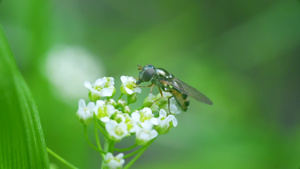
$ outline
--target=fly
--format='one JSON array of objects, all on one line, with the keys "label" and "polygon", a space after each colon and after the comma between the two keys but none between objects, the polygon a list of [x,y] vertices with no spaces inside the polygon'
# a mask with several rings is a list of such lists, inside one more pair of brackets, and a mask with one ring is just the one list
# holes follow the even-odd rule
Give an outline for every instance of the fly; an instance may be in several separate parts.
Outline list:
[{"label": "fly", "polygon": [[149,64],[143,67],[139,66],[139,80],[135,83],[138,85],[143,82],[152,82],[149,86],[153,87],[154,85],[158,87],[162,97],[162,91],[160,90],[171,93],[174,98],[183,111],[186,111],[188,106],[189,106],[189,95],[198,101],[211,105],[213,104],[212,101],[203,94],[196,89],[176,78],[170,73],[164,69],[162,68],[156,68],[152,65]]}]

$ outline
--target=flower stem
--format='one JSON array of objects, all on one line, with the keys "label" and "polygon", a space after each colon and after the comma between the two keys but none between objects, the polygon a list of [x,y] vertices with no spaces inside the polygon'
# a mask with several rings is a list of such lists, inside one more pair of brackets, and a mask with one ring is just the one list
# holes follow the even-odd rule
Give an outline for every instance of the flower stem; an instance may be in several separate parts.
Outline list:
[{"label": "flower stem", "polygon": [[109,141],[109,143],[108,152],[109,152],[113,153],[114,149],[115,142],[113,141]]},{"label": "flower stem", "polygon": [[98,121],[97,119],[95,123],[97,123],[97,128],[98,126],[98,128],[100,131],[104,136],[106,140],[109,140],[108,137],[107,133],[102,129],[104,128],[102,128],[100,123],[99,123],[96,122]]},{"label": "flower stem", "polygon": [[114,148],[115,152],[116,151],[122,152],[130,150],[136,147],[137,145],[138,144],[134,144],[134,145],[127,148],[122,149]]},{"label": "flower stem", "polygon": [[[144,108],[144,106],[142,106],[138,108],[135,110],[140,110]],[[149,108],[150,108],[150,107],[149,106]]]},{"label": "flower stem", "polygon": [[138,153],[144,149],[145,147],[146,149],[146,145],[147,147],[149,143],[147,144],[135,151],[131,153],[126,155],[123,157],[124,159],[132,156]]},{"label": "flower stem", "polygon": [[[127,169],[133,165],[136,161],[147,149],[155,139],[154,139],[152,140],[146,145],[145,146],[138,150],[136,151],[139,151],[137,155],[122,169]],[[130,155],[129,153],[128,155]],[[125,159],[125,156],[124,157]]]},{"label": "flower stem", "polygon": [[119,101],[121,99],[124,94],[122,93],[121,93],[118,99]]},{"label": "flower stem", "polygon": [[126,155],[123,157],[124,159],[132,156],[138,153],[145,148],[145,147],[146,146],[142,147],[135,151]]},{"label": "flower stem", "polygon": [[[105,140],[104,147],[104,151],[107,152],[108,152],[109,146],[109,141],[107,140]],[[105,157],[103,157],[102,160],[101,169],[103,169],[105,165]]]},{"label": "flower stem", "polygon": [[[96,142],[98,149],[102,151],[102,149],[98,134],[97,127],[97,120],[95,114],[94,117],[94,130],[95,134],[94,132],[95,136]],[[102,158],[104,159],[104,154],[101,153]]]},{"label": "flower stem", "polygon": [[50,149],[47,147],[47,150],[49,154],[50,154],[63,163],[69,167],[73,169],[79,169],[73,165],[61,157],[55,153]]},{"label": "flower stem", "polygon": [[102,154],[105,154],[105,152],[101,150],[92,144],[89,139],[87,133],[87,129],[85,125],[84,128],[85,136],[86,140],[91,147]]}]

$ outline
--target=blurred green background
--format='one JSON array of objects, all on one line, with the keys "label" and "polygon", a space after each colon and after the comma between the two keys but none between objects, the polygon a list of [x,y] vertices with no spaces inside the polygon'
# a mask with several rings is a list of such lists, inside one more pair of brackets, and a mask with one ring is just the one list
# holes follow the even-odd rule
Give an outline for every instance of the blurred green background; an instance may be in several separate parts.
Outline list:
[{"label": "blurred green background", "polygon": [[[300,167],[300,77],[300,2],[296,0],[266,0],[224,1],[220,0],[210,1],[198,0],[165,1],[135,0],[126,1],[108,0],[55,0],[51,1],[35,0],[3,0],[0,5],[0,21],[3,27],[19,67],[32,92],[38,107],[47,146],[80,168],[99,168],[101,163],[99,154],[89,147],[84,138],[83,128],[75,116],[79,98],[87,98],[87,91],[82,84],[86,80],[92,81],[103,76],[113,76],[118,86],[120,75],[128,75],[138,77],[137,64],[143,65],[150,64],[167,69],[178,78],[200,90],[214,102],[213,107],[192,100],[188,111],[177,116],[179,125],[168,134],[158,138],[132,168],[164,168],[255,169],[295,169]],[[51,156],[49,160],[60,168],[68,168]],[[133,144],[129,138],[119,145],[120,147]],[[139,101],[149,93],[147,88],[139,96]]]}]

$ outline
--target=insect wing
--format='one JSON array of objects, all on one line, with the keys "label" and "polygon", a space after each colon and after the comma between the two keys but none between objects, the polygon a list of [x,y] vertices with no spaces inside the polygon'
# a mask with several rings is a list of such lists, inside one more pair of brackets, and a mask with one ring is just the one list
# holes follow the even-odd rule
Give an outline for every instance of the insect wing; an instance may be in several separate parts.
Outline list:
[{"label": "insect wing", "polygon": [[172,86],[176,88],[178,90],[184,93],[187,93],[188,95],[201,102],[211,105],[213,104],[211,100],[208,98],[202,93],[196,89],[189,85],[185,83],[178,79],[174,78],[172,80],[168,80],[167,83]]}]

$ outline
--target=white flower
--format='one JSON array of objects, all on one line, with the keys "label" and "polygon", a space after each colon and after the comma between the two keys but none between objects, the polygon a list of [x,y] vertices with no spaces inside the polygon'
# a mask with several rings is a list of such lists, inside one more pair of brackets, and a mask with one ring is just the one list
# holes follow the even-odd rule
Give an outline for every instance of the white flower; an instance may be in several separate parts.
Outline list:
[{"label": "white flower", "polygon": [[[181,108],[179,108],[178,104],[175,99],[174,97],[170,99],[170,110],[167,111],[170,111],[171,114],[175,114],[176,115],[181,113]],[[166,111],[166,108],[165,109]]]},{"label": "white flower", "polygon": [[124,113],[121,111],[117,110],[116,112],[117,112],[113,117],[112,121],[113,120],[116,121],[118,123],[125,123],[127,127],[127,131],[131,133],[132,133],[136,132],[134,131],[134,127],[133,127],[134,125],[133,121],[129,115],[130,114]]},{"label": "white flower", "polygon": [[95,101],[101,98],[102,97],[111,97],[113,96],[115,92],[114,81],[113,77],[104,77],[96,80],[95,83],[91,84],[90,82],[86,81],[84,82],[84,86],[89,89],[89,98],[93,101]]},{"label": "white flower", "polygon": [[124,154],[123,153],[119,153],[117,156],[113,156],[113,154],[109,152],[108,152],[105,157],[105,167],[108,169],[121,169],[123,165],[125,162],[125,160],[123,158]]},{"label": "white flower", "polygon": [[121,76],[122,85],[121,86],[121,92],[127,95],[131,95],[137,92],[140,93],[141,93],[141,89],[137,87],[136,86],[136,81],[133,77],[129,76]]},{"label": "white flower", "polygon": [[90,122],[93,117],[94,110],[95,104],[94,102],[90,102],[86,105],[85,101],[82,99],[80,99],[79,102],[77,113],[77,115],[79,119],[82,123],[86,125],[87,124]]},{"label": "white flower", "polygon": [[128,115],[131,111],[130,112],[130,107],[129,106],[125,106],[124,108],[123,106],[123,111],[124,113],[128,113]]},{"label": "white flower", "polygon": [[160,93],[156,95],[156,96],[151,93],[149,93],[148,97],[146,97],[143,103],[143,106],[146,107],[150,107],[153,112],[157,111],[162,108],[166,108],[168,105],[168,98],[172,96],[169,92],[163,92],[163,96],[162,98]]},{"label": "white flower", "polygon": [[118,123],[125,123],[125,117],[123,113],[122,112],[118,110],[116,114],[116,116],[115,114],[113,120],[114,120]]},{"label": "white flower", "polygon": [[153,113],[152,115],[152,110],[148,107],[144,107],[143,109],[138,111],[134,111],[131,115],[132,119],[134,122],[134,123],[138,123],[151,122],[153,124],[158,124],[158,122],[156,118],[155,119]]},{"label": "white flower", "polygon": [[125,113],[123,114],[125,118],[125,124],[127,125],[127,129],[130,133],[134,133],[135,132],[134,128],[134,124],[132,118],[128,115],[130,114]]},{"label": "white flower", "polygon": [[115,107],[117,104],[114,99],[108,99],[107,102],[107,104],[109,104]]},{"label": "white flower", "polygon": [[119,99],[117,102],[117,106],[119,107],[123,107],[126,106],[126,101],[122,99]]},{"label": "white flower", "polygon": [[94,109],[96,116],[103,122],[108,122],[110,119],[111,115],[113,115],[114,114],[116,110],[115,110],[114,106],[111,105],[102,100],[97,100],[96,105]]},{"label": "white flower", "polygon": [[[152,111],[158,111],[159,107],[158,105],[154,103],[154,102],[158,100],[160,98],[158,98],[151,93],[149,93],[148,97],[145,98],[143,104],[144,107],[150,107]],[[161,97],[160,95],[159,97]]]},{"label": "white flower", "polygon": [[111,121],[108,121],[105,125],[106,130],[108,133],[111,139],[117,142],[118,141],[119,141],[125,137],[125,136],[129,135],[129,133],[127,129],[127,124],[126,126],[125,122],[118,123],[114,120],[109,120]]},{"label": "white flower", "polygon": [[146,122],[142,123],[138,124],[140,125],[135,125],[136,137],[136,144],[141,145],[145,145],[150,141],[156,137],[158,136],[158,132],[157,131],[153,129],[153,124],[149,122]]},{"label": "white flower", "polygon": [[167,113],[164,109],[160,109],[159,116],[158,118],[157,118],[159,122],[158,125],[155,126],[156,132],[157,130],[159,134],[162,134],[167,133],[172,126],[176,127],[178,123],[176,117],[173,115],[167,115]]},{"label": "white flower", "polygon": [[131,117],[133,124],[134,125],[132,130],[130,131],[136,132],[136,143],[139,145],[144,145],[154,138],[157,137],[158,133],[157,131],[153,129],[153,124],[154,124],[158,125],[159,123],[158,119],[154,117],[150,108],[148,107],[146,107],[142,109],[143,110],[133,112],[131,115]]}]

